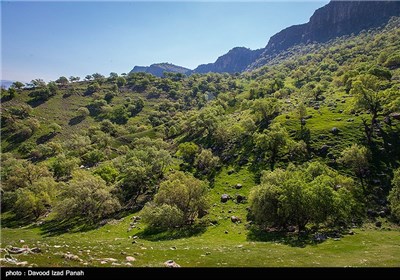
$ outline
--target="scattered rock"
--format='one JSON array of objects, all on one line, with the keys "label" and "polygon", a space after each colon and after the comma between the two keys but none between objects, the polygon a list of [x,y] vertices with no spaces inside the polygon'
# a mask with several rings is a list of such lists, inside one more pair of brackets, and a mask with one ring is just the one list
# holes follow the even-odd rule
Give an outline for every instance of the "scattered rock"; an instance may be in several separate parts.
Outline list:
[{"label": "scattered rock", "polygon": [[221,194],[221,201],[222,203],[226,203],[230,198],[231,197],[227,194],[223,194],[222,196]]},{"label": "scattered rock", "polygon": [[347,118],[347,122],[354,122],[354,119],[353,118],[349,118],[348,120]]},{"label": "scattered rock", "polygon": [[288,226],[287,231],[290,232],[295,232],[296,231],[296,227],[294,226]]},{"label": "scattered rock", "polygon": [[236,197],[236,202],[239,203],[241,203],[244,199],[245,201],[245,196],[238,194]]},{"label": "scattered rock", "polygon": [[224,233],[227,234],[228,234],[228,231],[226,229]]},{"label": "scattered rock", "polygon": [[231,170],[228,170],[227,174],[230,175],[234,173],[236,171],[233,169],[229,169]]},{"label": "scattered rock", "polygon": [[166,260],[168,261],[164,262],[164,266],[170,268],[176,268],[181,267],[181,266],[172,260]]},{"label": "scattered rock", "polygon": [[315,233],[313,237],[314,241],[319,242],[325,241],[327,239],[326,235],[325,235],[321,233]]},{"label": "scattered rock", "polygon": [[132,262],[136,260],[134,257],[130,256],[126,256],[126,261],[128,262]]},{"label": "scattered rock", "polygon": [[113,262],[111,265],[114,266],[121,266],[121,264]]},{"label": "scattered rock", "polygon": [[25,241],[21,239],[21,240],[18,241],[21,243],[25,243]]},{"label": "scattered rock", "polygon": [[394,119],[399,120],[400,120],[400,113],[398,112],[394,112],[389,115],[389,116]]},{"label": "scattered rock", "polygon": [[387,217],[386,216],[386,212],[385,211],[381,211],[378,213],[381,218]]},{"label": "scattered rock", "polygon": [[63,258],[69,260],[81,262],[84,260],[81,259],[76,255],[69,253],[67,253],[63,255]]},{"label": "scattered rock", "polygon": [[107,264],[107,262],[105,261],[100,261],[100,264]]},{"label": "scattered rock", "polygon": [[174,250],[178,249],[174,246],[170,247],[170,250]]},{"label": "scattered rock", "polygon": [[367,215],[371,217],[377,217],[378,215],[379,214],[375,211],[371,209],[368,209],[367,211]]},{"label": "scattered rock", "polygon": [[241,219],[239,217],[235,216],[231,216],[231,221],[234,223],[240,223],[241,221]]},{"label": "scattered rock", "polygon": [[348,233],[350,235],[354,235],[354,232],[350,230]]},{"label": "scattered rock", "polygon": [[377,227],[381,227],[382,226],[382,222],[378,221],[375,223],[376,228]]},{"label": "scattered rock", "polygon": [[339,133],[339,129],[337,127],[333,127],[331,130],[331,133],[335,135],[337,135]]},{"label": "scattered rock", "polygon": [[340,241],[342,239],[338,238],[335,238],[332,240],[336,241]]},{"label": "scattered rock", "polygon": [[231,208],[229,211],[228,209],[228,213],[232,213],[232,212]]},{"label": "scattered rock", "polygon": [[322,155],[326,155],[329,149],[329,146],[327,145],[323,145],[320,149],[320,154]]},{"label": "scattered rock", "polygon": [[239,183],[235,185],[236,190],[237,189],[241,189],[242,188],[242,184]]},{"label": "scattered rock", "polygon": [[117,259],[113,258],[104,258],[103,261],[110,262],[117,262]]}]

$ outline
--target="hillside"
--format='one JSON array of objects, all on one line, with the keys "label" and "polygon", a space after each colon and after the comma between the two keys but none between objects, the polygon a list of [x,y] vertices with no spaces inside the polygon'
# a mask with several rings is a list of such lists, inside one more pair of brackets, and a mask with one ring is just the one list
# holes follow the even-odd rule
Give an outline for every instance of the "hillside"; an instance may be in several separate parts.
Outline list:
[{"label": "hillside", "polygon": [[164,73],[174,73],[187,74],[192,70],[183,67],[167,63],[160,63],[156,64],[153,64],[147,67],[148,66],[136,66],[129,72],[131,73],[135,73],[142,72],[151,74],[158,77],[163,77]]},{"label": "hillside", "polygon": [[397,266],[399,257],[400,185],[400,83],[400,19],[393,17],[386,26],[316,44],[291,48],[269,65],[236,75],[214,73],[185,75],[171,73],[162,78],[146,73],[103,76],[96,73],[81,81],[61,77],[55,82],[34,81],[34,88],[14,88],[2,91],[1,138],[2,166],[1,170],[2,246],[21,247],[21,238],[30,248],[39,247],[43,253],[17,254],[14,261],[6,259],[7,252],[1,251],[2,263],[11,266],[26,261],[23,265],[57,266],[162,266],[170,259],[183,266]]}]

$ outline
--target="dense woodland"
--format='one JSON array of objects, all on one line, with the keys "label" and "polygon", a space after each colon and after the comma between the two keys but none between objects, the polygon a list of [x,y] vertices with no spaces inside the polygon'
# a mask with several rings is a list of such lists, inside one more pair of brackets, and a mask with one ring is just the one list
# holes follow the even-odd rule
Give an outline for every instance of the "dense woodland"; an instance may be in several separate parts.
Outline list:
[{"label": "dense woodland", "polygon": [[99,225],[103,220],[139,212],[147,226],[163,230],[202,225],[206,227],[217,222],[213,213],[210,193],[221,170],[228,168],[230,174],[247,167],[257,184],[246,197],[219,193],[219,204],[231,200],[246,207],[247,216],[241,219],[258,228],[276,228],[283,231],[314,231],[320,228],[345,228],[383,217],[394,223],[400,222],[400,18],[393,18],[386,27],[336,39],[326,43],[294,47],[257,70],[234,74],[195,74],[188,76],[166,72],[161,79],[146,73],[112,74],[107,77],[97,73],[83,77],[62,77],[49,84],[38,78],[26,85],[16,81],[10,89],[1,91],[1,210],[15,219],[27,222],[72,221],[77,224]]}]

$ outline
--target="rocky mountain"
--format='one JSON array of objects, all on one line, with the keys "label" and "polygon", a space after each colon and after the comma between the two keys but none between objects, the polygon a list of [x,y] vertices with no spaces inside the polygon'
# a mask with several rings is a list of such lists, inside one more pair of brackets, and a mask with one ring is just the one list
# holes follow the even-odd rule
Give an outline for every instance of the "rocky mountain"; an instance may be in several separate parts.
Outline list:
[{"label": "rocky mountain", "polygon": [[153,64],[149,66],[136,66],[129,72],[131,73],[142,72],[149,73],[153,75],[158,77],[162,77],[165,71],[166,72],[179,73],[184,74],[188,74],[191,70],[183,67],[168,63],[156,63],[158,64]]},{"label": "rocky mountain", "polygon": [[243,72],[249,64],[253,62],[254,60],[258,58],[262,51],[261,49],[257,50],[253,50],[243,47],[235,47],[225,54],[221,56],[213,63],[204,64],[200,65],[192,71],[195,73],[205,73],[212,72],[221,73],[225,72],[230,73]]},{"label": "rocky mountain", "polygon": [[287,49],[295,45],[303,43],[305,44],[313,42],[325,42],[334,38],[353,33],[357,34],[362,30],[380,26],[385,23],[393,16],[400,16],[400,1],[338,1],[334,0],[323,7],[315,11],[308,23],[289,27],[272,36],[264,50],[264,53],[276,53]]},{"label": "rocky mountain", "polygon": [[227,53],[219,57],[214,63],[202,64],[192,71],[188,69],[170,64],[154,64],[149,67],[140,67],[136,66],[131,72],[144,72],[151,73],[157,76],[161,76],[164,71],[189,74],[194,73],[205,73],[212,72],[221,73],[225,72],[230,73],[241,72],[254,69],[264,65],[273,59],[278,55],[297,45],[315,43],[322,43],[344,35],[356,34],[363,30],[378,27],[386,23],[393,16],[400,16],[400,1],[349,1],[333,0],[325,6],[316,10],[307,23],[291,26],[279,32],[271,37],[265,48],[256,50],[252,50],[244,47],[236,47],[232,49]]}]

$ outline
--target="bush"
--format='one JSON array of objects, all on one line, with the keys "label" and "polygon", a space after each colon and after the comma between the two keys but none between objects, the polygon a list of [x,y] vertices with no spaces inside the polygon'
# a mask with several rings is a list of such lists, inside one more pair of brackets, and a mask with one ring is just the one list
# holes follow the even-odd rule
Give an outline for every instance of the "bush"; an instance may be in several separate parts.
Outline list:
[{"label": "bush", "polygon": [[47,177],[40,179],[27,188],[21,188],[16,190],[16,199],[15,204],[13,210],[16,213],[17,217],[28,218],[34,217],[36,219],[50,210],[53,200],[55,196],[56,185],[55,181],[51,178]]},{"label": "bush", "polygon": [[60,195],[60,199],[56,207],[57,219],[70,219],[78,217],[91,223],[95,222],[111,214],[120,209],[120,205],[117,199],[111,194],[111,190],[102,179],[87,172],[81,171],[74,171],[72,180],[65,185]]},{"label": "bush", "polygon": [[78,107],[77,114],[78,116],[83,118],[89,115],[90,113],[88,109],[89,108],[84,107],[80,107],[79,109]]},{"label": "bush", "polygon": [[172,206],[167,204],[162,204],[160,207],[152,203],[148,203],[142,210],[142,218],[150,227],[154,228],[158,228],[165,229],[178,227],[184,223],[184,219],[182,211],[177,208],[176,206]]},{"label": "bush", "polygon": [[308,223],[313,223],[317,225],[322,224],[329,226],[334,226],[351,221],[351,216],[356,216],[359,206],[354,197],[353,181],[349,178],[340,175],[326,166],[318,163],[311,163],[304,166],[298,167],[290,166],[286,171],[279,169],[274,171],[264,172],[261,180],[261,184],[252,191],[250,195],[250,215],[254,218],[256,223],[261,225],[283,227],[290,225],[294,225],[298,227],[299,231],[304,230]]},{"label": "bush", "polygon": [[400,66],[400,55],[393,55],[389,57],[386,61],[384,65],[385,66],[391,68],[396,68]]},{"label": "bush", "polygon": [[[195,178],[190,174],[186,174],[179,171],[169,175],[167,179],[161,183],[158,193],[154,196],[154,203],[146,205],[146,217],[145,221],[151,226],[165,228],[170,228],[193,223],[200,214],[205,212],[208,208],[206,196],[207,194],[207,185],[202,181]],[[175,218],[168,217],[168,222],[161,222],[163,213],[167,215],[175,215]]]},{"label": "bush", "polygon": [[388,199],[390,203],[391,213],[393,218],[398,222],[400,222],[400,168],[394,171],[394,177],[392,181],[392,189],[389,194]]}]

